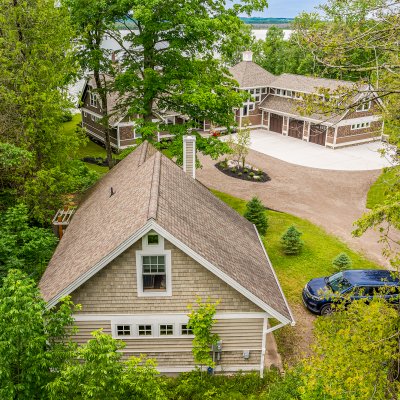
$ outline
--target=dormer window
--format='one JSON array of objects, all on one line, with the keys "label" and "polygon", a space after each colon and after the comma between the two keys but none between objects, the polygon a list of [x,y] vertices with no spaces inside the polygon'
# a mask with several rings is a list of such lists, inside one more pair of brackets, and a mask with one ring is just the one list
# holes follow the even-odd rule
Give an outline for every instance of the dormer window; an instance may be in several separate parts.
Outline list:
[{"label": "dormer window", "polygon": [[358,112],[363,111],[368,111],[370,109],[371,105],[371,101],[370,101],[363,103],[358,106],[357,109]]},{"label": "dormer window", "polygon": [[89,92],[90,107],[91,106],[97,108],[98,104],[97,95],[95,93]]}]

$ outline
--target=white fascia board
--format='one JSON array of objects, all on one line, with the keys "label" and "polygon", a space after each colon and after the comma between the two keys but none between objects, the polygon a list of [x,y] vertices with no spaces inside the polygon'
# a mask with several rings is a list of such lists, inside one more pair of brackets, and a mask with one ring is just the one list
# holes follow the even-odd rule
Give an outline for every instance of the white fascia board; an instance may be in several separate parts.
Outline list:
[{"label": "white fascia board", "polygon": [[60,299],[68,295],[84,283],[128,248],[132,245],[144,235],[149,232],[152,228],[152,221],[150,220],[125,241],[118,246],[111,252],[96,264],[92,268],[82,275],[54,297],[47,303],[47,309],[49,309],[56,305]]},{"label": "white fascia board", "polygon": [[277,276],[264,246],[262,242],[261,238],[255,225],[253,223],[253,226],[255,230],[264,253],[273,273],[278,286],[281,294],[283,298],[288,310],[291,317],[291,321],[288,322],[293,326],[295,325],[295,320],[282,289]]},{"label": "white fascia board", "polygon": [[[198,254],[159,225],[153,220],[153,229],[185,253],[222,280],[269,314],[270,316],[275,318],[284,324],[293,324],[294,319],[290,320],[271,307],[248,290],[241,285],[235,280],[222,271]],[[265,255],[266,253],[264,247],[263,248]],[[287,305],[285,297],[283,296],[283,297]],[[274,274],[274,275],[277,280],[275,273]]]},{"label": "white fascia board", "polygon": [[[258,306],[272,317],[276,319],[285,325],[291,323],[293,326],[293,316],[291,321],[267,304],[226,274],[198,254],[163,228],[151,218],[146,224],[126,240],[118,246],[89,270],[81,276],[50,300],[47,304],[48,309],[53,307],[58,303],[60,299],[70,294],[112,261],[143,236],[152,230],[161,235],[200,264],[251,301]],[[265,249],[260,241],[265,255]],[[279,286],[274,270],[273,272]],[[287,303],[285,298],[282,292],[284,300]],[[268,262],[269,260],[267,255]]]},{"label": "white fascia board", "polygon": [[87,114],[95,116],[99,118],[104,118],[104,115],[99,114],[95,112],[93,112],[93,111],[83,107],[82,106],[81,111],[88,113]]}]

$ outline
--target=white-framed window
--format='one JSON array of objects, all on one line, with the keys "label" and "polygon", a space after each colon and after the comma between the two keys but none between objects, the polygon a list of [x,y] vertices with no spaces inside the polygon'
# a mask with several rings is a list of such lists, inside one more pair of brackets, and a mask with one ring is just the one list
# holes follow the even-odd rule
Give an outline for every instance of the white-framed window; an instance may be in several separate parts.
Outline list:
[{"label": "white-framed window", "polygon": [[160,324],[159,327],[159,336],[173,336],[174,334],[174,325],[172,324]]},{"label": "white-framed window", "polygon": [[242,112],[242,116],[248,116],[248,105],[245,104],[243,107]]},{"label": "white-framed window", "polygon": [[153,331],[152,326],[151,324],[141,324],[139,325],[138,326],[138,336],[152,336]]},{"label": "white-framed window", "polygon": [[180,327],[180,334],[183,335],[193,335],[192,329],[188,328],[187,325],[188,324],[181,324]]},{"label": "white-framed window", "polygon": [[94,121],[95,121],[95,117],[92,113],[91,115],[91,120]]},{"label": "white-framed window", "polygon": [[116,333],[118,337],[125,336],[131,336],[132,332],[132,330],[131,325],[120,324],[122,325],[116,325]]},{"label": "white-framed window", "polygon": [[262,94],[265,94],[266,92],[266,88],[262,88],[261,91]]},{"label": "white-framed window", "polygon": [[277,90],[274,88],[270,88],[270,94],[277,94]]},{"label": "white-framed window", "polygon": [[249,107],[249,111],[253,111],[255,107],[255,105],[251,103],[247,106]]},{"label": "white-framed window", "polygon": [[351,126],[351,130],[365,129],[370,127],[370,122],[361,122],[363,123],[352,124]]},{"label": "white-framed window", "polygon": [[371,105],[371,101],[369,101],[359,105],[356,110],[358,112],[366,111],[370,109]]},{"label": "white-framed window", "polygon": [[250,89],[249,92],[250,94],[254,94],[255,93],[255,89]]},{"label": "white-framed window", "polygon": [[288,90],[286,93],[286,94],[288,97],[292,97],[292,91]]},{"label": "white-framed window", "polygon": [[84,113],[84,117],[87,117],[87,113],[84,111],[83,115]]},{"label": "white-framed window", "polygon": [[95,107],[97,108],[98,104],[98,102],[97,95],[94,93],[90,91],[89,94],[90,106]]},{"label": "white-framed window", "polygon": [[139,297],[172,296],[171,260],[171,250],[164,250],[164,238],[156,232],[152,231],[142,237],[142,250],[136,251],[137,281],[137,292]]},{"label": "white-framed window", "polygon": [[256,94],[260,94],[261,93],[261,89],[259,88],[258,87],[255,91]]},{"label": "white-framed window", "polygon": [[134,134],[134,139],[140,138],[143,136],[141,134],[136,131],[136,130],[135,128],[133,132]]}]

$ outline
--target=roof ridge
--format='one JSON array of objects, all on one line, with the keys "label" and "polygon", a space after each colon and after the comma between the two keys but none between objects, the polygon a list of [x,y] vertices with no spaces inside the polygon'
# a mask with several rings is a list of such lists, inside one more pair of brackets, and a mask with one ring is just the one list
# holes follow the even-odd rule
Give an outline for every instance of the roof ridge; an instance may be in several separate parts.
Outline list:
[{"label": "roof ridge", "polygon": [[141,147],[141,151],[139,160],[138,167],[140,167],[146,160],[147,151],[148,145],[148,141],[144,141],[140,146]]},{"label": "roof ridge", "polygon": [[152,178],[150,193],[148,213],[148,219],[156,219],[157,215],[158,205],[159,189],[160,185],[161,159],[161,154],[158,150],[154,156],[154,160]]}]

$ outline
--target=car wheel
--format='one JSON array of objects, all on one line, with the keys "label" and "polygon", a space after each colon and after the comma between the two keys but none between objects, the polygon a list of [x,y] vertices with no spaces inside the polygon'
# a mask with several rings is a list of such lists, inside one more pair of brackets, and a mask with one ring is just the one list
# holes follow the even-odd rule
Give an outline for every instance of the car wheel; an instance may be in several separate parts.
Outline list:
[{"label": "car wheel", "polygon": [[321,308],[320,315],[323,316],[327,316],[332,314],[333,312],[332,306],[331,304],[327,304],[325,305]]}]

